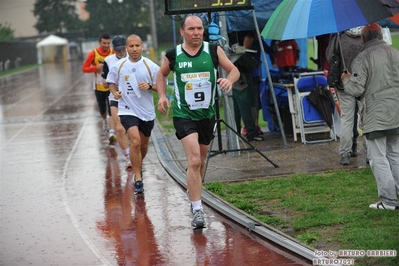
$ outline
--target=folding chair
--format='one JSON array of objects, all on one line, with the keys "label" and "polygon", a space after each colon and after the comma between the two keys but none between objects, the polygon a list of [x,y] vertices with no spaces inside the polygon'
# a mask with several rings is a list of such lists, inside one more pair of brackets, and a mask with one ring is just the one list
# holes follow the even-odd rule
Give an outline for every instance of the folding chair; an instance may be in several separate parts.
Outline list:
[{"label": "folding chair", "polygon": [[[299,78],[294,78],[294,93],[289,98],[290,110],[292,118],[294,141],[297,141],[297,133],[301,134],[301,140],[303,144],[336,140],[336,135],[334,122],[331,127],[329,127],[320,113],[308,100],[308,96],[313,89],[318,86],[325,86],[328,90],[328,85],[327,80],[321,72],[316,72],[312,73],[308,73],[300,75]],[[310,140],[306,138],[306,135],[317,133],[329,133],[327,138],[322,139],[318,138],[314,138]]]}]

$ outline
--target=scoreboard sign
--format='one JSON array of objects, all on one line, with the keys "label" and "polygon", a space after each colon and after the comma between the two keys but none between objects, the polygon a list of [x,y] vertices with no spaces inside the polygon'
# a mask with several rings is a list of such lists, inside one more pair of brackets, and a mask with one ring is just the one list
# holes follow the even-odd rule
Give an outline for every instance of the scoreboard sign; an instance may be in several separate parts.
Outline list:
[{"label": "scoreboard sign", "polygon": [[165,0],[165,14],[170,15],[178,14],[201,13],[209,12],[228,11],[236,10],[253,9],[251,0]]}]

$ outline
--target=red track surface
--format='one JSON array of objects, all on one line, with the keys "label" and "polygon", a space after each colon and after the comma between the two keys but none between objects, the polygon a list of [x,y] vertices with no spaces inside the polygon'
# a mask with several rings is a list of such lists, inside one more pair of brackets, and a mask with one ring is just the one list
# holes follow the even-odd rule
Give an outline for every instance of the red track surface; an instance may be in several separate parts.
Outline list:
[{"label": "red track surface", "polygon": [[304,265],[308,263],[263,241],[209,208],[204,208],[208,228],[194,232],[190,225],[189,204],[184,191],[167,174],[158,161],[152,144],[144,163],[145,197],[137,198],[132,192],[132,175],[124,170],[120,147],[111,148],[107,142],[107,136],[101,133],[101,123],[91,87],[92,76],[80,72],[81,61],[63,64],[47,64],[39,68],[22,73],[0,78],[0,91],[1,207],[0,265],[7,265]]}]

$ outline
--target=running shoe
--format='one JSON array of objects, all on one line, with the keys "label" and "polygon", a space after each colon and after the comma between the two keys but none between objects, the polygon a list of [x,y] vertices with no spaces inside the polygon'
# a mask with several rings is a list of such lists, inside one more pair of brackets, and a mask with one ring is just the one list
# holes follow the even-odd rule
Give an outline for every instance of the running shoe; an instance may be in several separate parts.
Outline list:
[{"label": "running shoe", "polygon": [[110,134],[109,139],[109,145],[115,145],[116,143],[116,136],[114,134]]},{"label": "running shoe", "polygon": [[193,214],[192,227],[194,229],[198,229],[207,227],[205,225],[204,214],[202,210],[195,210],[194,212],[193,210]]},{"label": "running shoe", "polygon": [[134,187],[134,194],[140,194],[144,193],[144,186],[142,181],[140,180],[139,180],[135,182]]}]

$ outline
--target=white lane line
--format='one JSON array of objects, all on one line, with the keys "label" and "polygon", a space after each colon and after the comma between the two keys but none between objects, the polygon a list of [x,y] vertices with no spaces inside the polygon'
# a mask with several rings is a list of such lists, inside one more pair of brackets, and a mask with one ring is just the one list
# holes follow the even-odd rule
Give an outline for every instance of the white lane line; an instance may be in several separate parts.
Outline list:
[{"label": "white lane line", "polygon": [[[27,128],[35,122],[37,118],[41,116],[51,108],[52,108],[54,104],[55,104],[59,101],[66,95],[72,91],[72,89],[69,89],[64,93],[54,100],[54,101],[47,105],[47,107],[29,122],[20,130],[16,133],[8,140],[5,142],[1,144],[4,144],[0,147],[0,151],[4,149],[8,144],[9,143],[22,133]],[[84,76],[82,76],[74,82],[71,87],[71,88],[75,89],[77,87],[75,87],[81,79],[83,79]]]},{"label": "white lane line", "polygon": [[[104,257],[101,254],[90,240],[86,233],[84,232],[75,216],[74,215],[69,205],[68,200],[66,189],[66,183],[67,171],[69,163],[72,158],[74,153],[86,127],[88,122],[91,117],[86,117],[85,121],[82,127],[71,151],[65,163],[62,176],[63,182],[61,191],[63,204],[67,214],[73,225],[75,229],[79,234],[83,240],[90,249],[101,262],[103,266],[112,266],[112,264]],[[15,133],[13,137],[4,143],[0,148],[1,151],[5,147],[14,139],[35,122],[35,118],[33,120],[26,124],[22,129]],[[67,94],[71,92],[71,89],[61,95],[51,103],[46,106],[48,107],[38,114],[36,117],[40,117],[42,115]],[[81,76],[80,78],[76,80],[70,88],[75,88],[75,85],[79,83],[85,76]]]},{"label": "white lane line", "polygon": [[[23,101],[30,98],[34,95],[39,93],[42,92],[42,89],[38,90],[35,90],[31,93],[23,97],[22,97],[17,101],[12,104],[6,106],[3,110],[6,111],[12,108]],[[37,81],[33,81],[25,85],[25,87],[30,87],[30,85],[35,83]],[[21,90],[24,88],[20,88]]]},{"label": "white lane line", "polygon": [[72,158],[83,135],[83,133],[86,127],[88,122],[91,117],[87,117],[81,129],[72,149],[68,157],[65,162],[62,177],[63,181],[62,194],[62,200],[67,214],[73,225],[75,229],[81,237],[86,244],[98,259],[105,265],[112,265],[105,257],[101,255],[101,254],[96,247],[90,240],[88,236],[81,227],[79,222],[75,216],[69,204],[66,190],[66,186],[67,170],[70,162]]}]

